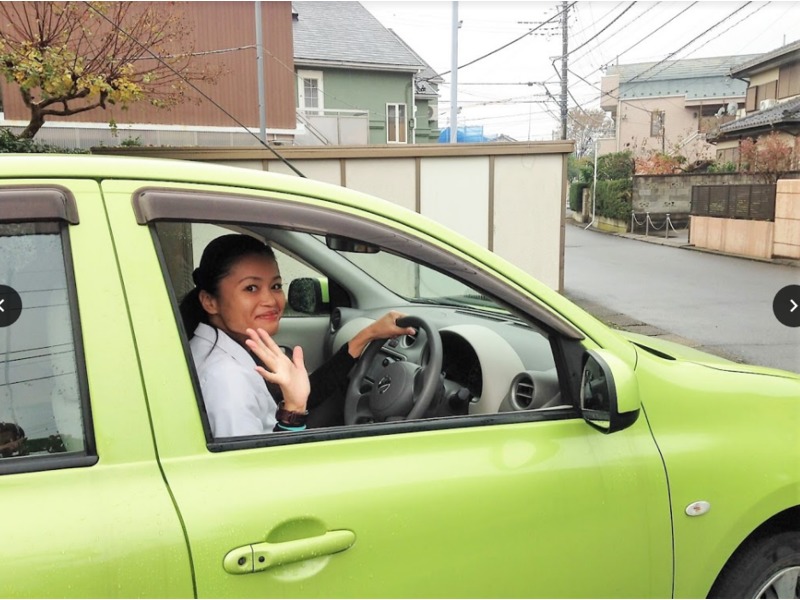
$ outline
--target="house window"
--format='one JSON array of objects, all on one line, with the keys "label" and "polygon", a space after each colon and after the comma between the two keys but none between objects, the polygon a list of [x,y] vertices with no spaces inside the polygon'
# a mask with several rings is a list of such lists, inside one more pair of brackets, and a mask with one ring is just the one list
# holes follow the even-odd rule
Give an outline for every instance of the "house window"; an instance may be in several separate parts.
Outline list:
[{"label": "house window", "polygon": [[664,111],[660,111],[656,110],[651,112],[650,137],[662,137],[663,135],[665,119],[665,115]]},{"label": "house window", "polygon": [[399,104],[387,104],[387,143],[407,143],[407,132],[406,109],[406,104],[401,103]]},{"label": "house window", "polygon": [[307,112],[320,113],[324,108],[323,75],[321,71],[308,71],[300,70],[298,73],[298,103],[299,109]]}]

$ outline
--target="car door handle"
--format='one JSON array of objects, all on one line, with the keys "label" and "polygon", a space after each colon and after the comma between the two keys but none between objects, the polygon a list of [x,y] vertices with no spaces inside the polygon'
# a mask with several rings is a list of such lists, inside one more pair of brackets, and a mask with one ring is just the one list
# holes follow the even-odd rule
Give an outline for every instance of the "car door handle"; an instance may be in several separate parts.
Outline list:
[{"label": "car door handle", "polygon": [[355,541],[355,534],[348,530],[333,530],[319,536],[277,543],[262,542],[236,548],[227,553],[223,561],[223,566],[226,572],[233,574],[246,574],[265,570],[270,568],[344,551],[351,547]]}]

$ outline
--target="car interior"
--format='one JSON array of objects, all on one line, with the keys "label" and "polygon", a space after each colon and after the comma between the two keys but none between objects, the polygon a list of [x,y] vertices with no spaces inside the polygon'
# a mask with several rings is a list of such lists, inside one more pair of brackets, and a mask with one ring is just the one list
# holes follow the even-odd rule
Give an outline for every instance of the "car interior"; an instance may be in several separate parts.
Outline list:
[{"label": "car interior", "polygon": [[[269,244],[275,251],[287,296],[287,304],[276,341],[285,348],[302,345],[307,369],[312,372],[362,328],[392,309],[403,313],[417,334],[370,343],[352,372],[344,404],[345,426],[409,423],[421,419],[442,424],[448,421],[468,425],[468,420],[503,415],[521,415],[525,419],[578,417],[573,390],[563,382],[570,379],[559,356],[574,341],[466,280],[470,270],[454,263],[452,271],[420,258],[402,254],[369,241],[334,234],[267,226],[159,221],[154,228],[168,284],[176,304],[193,287],[191,273],[200,260],[205,245],[218,236],[233,232],[245,233]],[[388,390],[387,381],[402,382]]]}]

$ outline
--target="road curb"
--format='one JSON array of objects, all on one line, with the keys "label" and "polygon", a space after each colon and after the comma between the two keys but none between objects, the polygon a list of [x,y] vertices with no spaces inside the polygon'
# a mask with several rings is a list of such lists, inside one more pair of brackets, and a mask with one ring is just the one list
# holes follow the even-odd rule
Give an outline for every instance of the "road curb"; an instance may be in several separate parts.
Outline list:
[{"label": "road curb", "polygon": [[[800,268],[800,260],[785,258],[775,258],[769,259],[723,252],[710,249],[697,247],[692,244],[677,242],[673,242],[653,236],[645,236],[638,234],[610,232],[592,227],[589,227],[591,231],[622,238],[658,245],[722,256],[753,261],[768,264],[774,264],[792,267],[796,268]],[[566,221],[575,226],[584,228],[583,224],[579,223],[568,217]]]}]

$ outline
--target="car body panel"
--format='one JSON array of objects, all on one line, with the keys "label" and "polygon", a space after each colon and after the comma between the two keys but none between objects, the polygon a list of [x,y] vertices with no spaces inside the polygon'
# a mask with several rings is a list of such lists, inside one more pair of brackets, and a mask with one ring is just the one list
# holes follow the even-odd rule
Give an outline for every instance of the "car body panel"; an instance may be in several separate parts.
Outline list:
[{"label": "car body panel", "polygon": [[[753,373],[728,372],[705,366],[660,358],[641,351],[636,371],[648,419],[668,472],[674,524],[676,567],[676,597],[705,597],[728,556],[760,525],[774,515],[800,504],[800,435],[800,398],[797,381],[789,377],[767,377]],[[710,503],[709,513],[698,516],[687,516],[687,508],[698,500]]]},{"label": "car body panel", "polygon": [[[82,597],[140,596],[175,597],[193,595],[190,563],[182,529],[158,464],[141,378],[127,313],[99,187],[95,181],[48,180],[71,191],[77,200],[80,224],[68,228],[85,356],[89,357],[87,375],[98,459],[94,465],[0,476],[0,493],[4,513],[3,596],[51,597],[59,595]],[[25,180],[7,180],[0,185],[31,184]]]},{"label": "car body panel", "polygon": [[[590,595],[600,590],[616,596],[664,595],[670,591],[672,562],[663,467],[644,423],[610,440],[578,419],[500,428],[495,426],[404,436],[381,436],[212,454],[206,449],[195,397],[149,229],[134,222],[129,197],[139,182],[103,182],[103,186],[128,296],[162,464],[189,534],[200,596],[326,596],[490,595],[497,590],[496,576],[505,576],[504,592],[513,595]],[[356,545],[314,568],[304,563],[267,572],[233,576],[221,570],[224,555],[239,546],[258,543],[287,528],[318,532],[343,529],[355,532]],[[607,560],[585,567],[592,577],[570,580],[567,588],[556,567],[570,552],[599,554]],[[635,564],[648,576],[623,584],[610,575],[611,549],[628,564]],[[491,554],[484,552],[488,526],[530,531],[532,535],[502,536],[503,549]],[[563,469],[585,474],[575,486],[553,474]],[[534,541],[553,537],[555,527],[564,543],[558,549]],[[512,573],[537,565],[531,579],[515,579]],[[634,508],[627,504],[632,484],[643,501]],[[425,588],[404,572],[428,573]],[[617,531],[626,531],[624,544],[615,538]],[[219,528],[220,515],[225,515],[226,528]],[[594,507],[610,508],[595,516]],[[452,507],[452,514],[442,513],[442,506]],[[623,468],[623,456],[634,463]]]},{"label": "car body panel", "polygon": [[[18,156],[0,159],[0,183],[62,185],[77,197],[80,223],[69,227],[97,449],[98,463],[89,467],[2,475],[0,489],[7,513],[17,516],[9,530],[22,549],[2,554],[11,571],[2,588],[9,596],[390,597],[630,597],[705,596],[728,558],[749,534],[780,512],[800,506],[800,375],[741,365],[664,341],[616,332],[506,261],[424,217],[351,190],[298,178],[202,164],[141,159]],[[568,342],[583,351],[600,349],[636,374],[628,382],[641,403],[639,418],[607,436],[588,424],[570,407],[518,422],[464,417],[453,426],[392,429],[391,424],[334,428],[321,435],[281,434],[281,441],[244,439],[233,446],[211,440],[197,396],[193,370],[151,227],[136,222],[132,202],[135,191],[147,187],[251,196],[325,208],[436,246],[497,278],[585,336]],[[229,553],[260,544],[304,541],[328,533],[351,535],[355,542],[339,552],[248,574],[232,574],[224,562]],[[685,509],[697,500],[711,503],[709,513],[689,517]]]},{"label": "car body panel", "polygon": [[788,372],[784,370],[754,365],[742,364],[683,345],[667,340],[655,337],[649,337],[639,334],[627,332],[622,332],[623,336],[644,349],[651,349],[664,354],[671,358],[702,365],[730,372],[749,373],[800,380],[800,374]]}]

